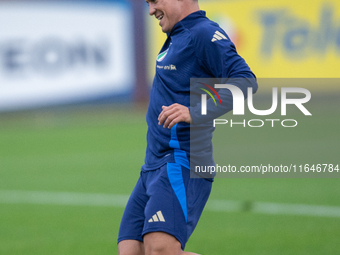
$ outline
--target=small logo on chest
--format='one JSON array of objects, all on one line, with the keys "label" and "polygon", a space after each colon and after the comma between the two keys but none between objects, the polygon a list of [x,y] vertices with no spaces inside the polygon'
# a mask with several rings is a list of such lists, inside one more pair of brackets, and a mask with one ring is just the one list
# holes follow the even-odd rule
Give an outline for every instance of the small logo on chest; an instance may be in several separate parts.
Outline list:
[{"label": "small logo on chest", "polygon": [[163,66],[157,65],[156,67],[159,69],[169,70],[173,71],[177,70],[176,66],[175,65],[171,65]]},{"label": "small logo on chest", "polygon": [[167,50],[164,51],[160,53],[157,57],[157,62],[161,62],[166,56],[167,55],[169,50],[172,43],[171,42]]}]

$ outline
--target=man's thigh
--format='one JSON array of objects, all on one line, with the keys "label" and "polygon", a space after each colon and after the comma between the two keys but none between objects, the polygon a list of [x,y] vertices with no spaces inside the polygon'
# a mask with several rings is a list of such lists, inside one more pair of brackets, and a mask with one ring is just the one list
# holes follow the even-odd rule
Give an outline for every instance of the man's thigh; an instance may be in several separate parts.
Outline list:
[{"label": "man's thigh", "polygon": [[159,171],[155,172],[153,178],[148,178],[146,182],[147,194],[149,197],[145,210],[145,223],[142,235],[154,232],[164,232],[174,237],[180,242],[182,251],[185,245],[196,226],[211,191],[211,182],[204,179],[190,179],[190,170],[176,163],[167,163]]},{"label": "man's thigh", "polygon": [[190,171],[181,165],[173,163],[168,163],[159,169],[142,173],[130,197],[123,216],[120,228],[118,242],[125,240],[135,240],[143,242],[143,236],[155,232],[161,232],[169,234],[179,241],[183,250],[188,239],[196,226],[210,193],[211,187],[211,182],[203,179],[190,179]]},{"label": "man's thigh", "polygon": [[[170,255],[198,255],[200,254],[189,252],[185,252],[181,249],[181,245],[179,241],[174,237],[166,233],[162,232],[151,232],[153,233],[149,233],[144,236],[144,241],[145,255],[155,254]],[[140,253],[135,253],[138,254]]]},{"label": "man's thigh", "polygon": [[181,243],[174,237],[173,236],[163,232],[151,232],[153,233],[149,233],[144,236],[144,240],[145,254],[153,254],[172,255],[178,255],[182,254]]},{"label": "man's thigh", "polygon": [[144,243],[136,240],[124,240],[118,243],[118,255],[145,255]]},{"label": "man's thigh", "polygon": [[135,240],[143,243],[142,233],[144,225],[145,217],[144,213],[145,207],[149,198],[146,194],[146,190],[143,183],[142,176],[138,179],[137,183],[132,192],[129,199],[124,211],[120,226],[118,238],[118,243],[124,240]]}]

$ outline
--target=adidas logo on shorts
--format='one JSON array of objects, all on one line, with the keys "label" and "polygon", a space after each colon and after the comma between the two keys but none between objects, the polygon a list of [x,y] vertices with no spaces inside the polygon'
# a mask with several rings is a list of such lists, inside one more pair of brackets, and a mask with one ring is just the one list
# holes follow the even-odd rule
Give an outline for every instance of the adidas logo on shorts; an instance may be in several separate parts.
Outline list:
[{"label": "adidas logo on shorts", "polygon": [[149,222],[160,222],[158,221],[162,222],[165,222],[165,220],[161,211],[159,211],[151,217],[148,221]]}]

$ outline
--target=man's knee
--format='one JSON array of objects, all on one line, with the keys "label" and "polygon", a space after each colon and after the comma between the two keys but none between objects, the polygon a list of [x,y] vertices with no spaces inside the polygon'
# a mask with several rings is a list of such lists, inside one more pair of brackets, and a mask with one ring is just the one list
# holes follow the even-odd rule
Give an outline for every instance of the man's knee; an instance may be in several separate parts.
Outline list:
[{"label": "man's knee", "polygon": [[173,236],[163,232],[153,232],[145,235],[144,238],[145,255],[180,255],[182,252],[181,245],[179,241],[174,237]]}]

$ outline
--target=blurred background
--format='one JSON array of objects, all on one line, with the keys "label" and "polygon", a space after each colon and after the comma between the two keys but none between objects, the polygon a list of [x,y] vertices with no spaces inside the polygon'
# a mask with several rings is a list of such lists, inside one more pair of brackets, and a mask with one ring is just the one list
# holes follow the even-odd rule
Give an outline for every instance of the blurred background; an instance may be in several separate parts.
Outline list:
[{"label": "blurred background", "polygon": [[[155,60],[166,37],[161,31],[157,19],[148,16],[147,4],[142,0],[14,1],[0,0],[0,254],[117,254],[116,242],[120,220],[128,197],[138,179],[146,147],[146,130],[145,113],[155,68]],[[340,164],[339,105],[340,32],[340,2],[336,0],[225,0],[199,0],[201,8],[226,31],[257,77],[267,79],[294,78],[295,82],[303,78],[315,78],[316,82],[304,82],[301,86],[311,91],[312,99],[306,106],[313,116],[303,116],[301,112],[290,109],[288,118],[299,119],[299,126],[293,130],[280,127],[252,130],[245,128],[217,130],[216,160],[229,158],[241,164],[251,158],[252,164],[270,163],[275,164]],[[212,196],[196,230],[187,245],[187,250],[203,254],[339,254],[340,218],[340,183],[338,178],[283,178],[231,179],[215,179]],[[269,94],[274,85],[264,81],[253,101],[267,110],[271,103]]]}]

